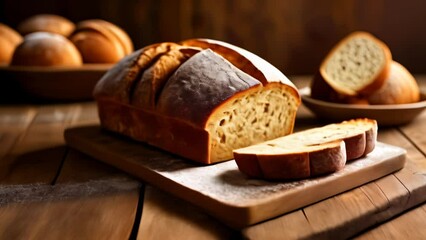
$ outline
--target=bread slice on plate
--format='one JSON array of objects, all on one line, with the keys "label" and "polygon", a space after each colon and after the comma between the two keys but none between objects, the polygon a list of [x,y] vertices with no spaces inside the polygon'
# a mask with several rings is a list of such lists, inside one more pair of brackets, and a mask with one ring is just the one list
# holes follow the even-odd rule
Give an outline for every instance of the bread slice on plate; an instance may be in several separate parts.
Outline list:
[{"label": "bread slice on plate", "polygon": [[363,32],[354,32],[342,40],[331,50],[322,63],[320,67],[320,72],[325,81],[336,91],[341,94],[349,96],[355,96],[359,94],[369,94],[377,90],[383,85],[388,74],[392,58],[391,53],[387,45],[369,33]]},{"label": "bread slice on plate", "polygon": [[234,150],[234,157],[240,171],[251,177],[275,180],[286,179],[296,179],[312,177],[334,172],[343,168],[346,162],[362,157],[373,151],[376,143],[378,126],[376,120],[366,119],[354,119],[351,120],[316,128],[306,130],[244,148]]}]

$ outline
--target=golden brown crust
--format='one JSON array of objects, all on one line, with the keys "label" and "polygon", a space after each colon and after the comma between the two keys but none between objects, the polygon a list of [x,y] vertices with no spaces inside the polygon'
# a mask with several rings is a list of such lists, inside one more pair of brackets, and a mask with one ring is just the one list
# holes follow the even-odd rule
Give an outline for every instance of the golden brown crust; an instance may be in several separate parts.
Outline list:
[{"label": "golden brown crust", "polygon": [[190,47],[177,47],[176,49],[172,49],[158,57],[156,61],[148,68],[143,72],[140,79],[136,85],[131,98],[131,104],[136,107],[147,109],[154,109],[156,105],[157,100],[164,86],[169,78],[180,65],[195,54],[199,52],[201,49]]},{"label": "golden brown crust", "polygon": [[42,31],[43,32],[47,32],[56,33],[67,37],[73,32],[75,28],[75,24],[66,18],[64,17],[52,14],[39,14],[30,17],[26,19],[19,24],[17,28],[22,35],[26,35],[30,33]]},{"label": "golden brown crust", "polygon": [[8,26],[4,24],[0,23],[0,64],[9,64],[12,58],[15,48],[21,43],[23,39],[21,35],[16,31]]},{"label": "golden brown crust", "polygon": [[370,104],[401,104],[418,102],[420,99],[420,92],[419,87],[415,79],[411,73],[403,66],[397,62],[393,61],[391,65],[390,71],[385,83],[382,87],[366,98]]},{"label": "golden brown crust", "polygon": [[133,51],[133,45],[128,35],[119,27],[107,21],[96,19],[91,20],[86,20],[78,23],[77,28],[70,37],[70,40],[77,46],[83,57],[84,63],[113,63],[117,62],[125,56],[129,54]]},{"label": "golden brown crust", "polygon": [[158,57],[174,48],[180,47],[178,44],[165,42],[167,43],[154,44],[147,46],[127,56],[119,62],[103,76],[95,87],[94,92],[94,98],[107,98],[112,99],[123,104],[129,104],[133,88],[139,79],[138,79],[146,68],[152,65]]},{"label": "golden brown crust", "polygon": [[82,66],[82,59],[80,54],[74,45],[66,38],[61,35],[47,32],[35,32],[25,36],[23,41],[16,49],[12,58],[11,65],[24,66]]},{"label": "golden brown crust", "polygon": [[124,135],[170,152],[201,163],[210,164],[209,151],[209,141],[208,132],[201,128],[198,128],[184,121],[151,111],[137,108],[114,101],[98,99],[97,102],[101,125],[106,129]]}]

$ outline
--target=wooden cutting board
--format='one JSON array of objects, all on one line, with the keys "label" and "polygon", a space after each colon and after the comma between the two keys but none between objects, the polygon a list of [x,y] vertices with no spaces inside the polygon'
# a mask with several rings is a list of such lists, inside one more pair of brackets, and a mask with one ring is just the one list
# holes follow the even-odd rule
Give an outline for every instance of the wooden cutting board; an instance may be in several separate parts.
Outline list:
[{"label": "wooden cutting board", "polygon": [[201,165],[164,152],[158,149],[103,130],[98,126],[89,126],[85,127],[73,128],[65,130],[65,139],[68,145],[97,159],[114,166],[149,183],[188,201],[198,206],[230,226],[236,228],[242,228],[292,211],[361,185],[386,175],[404,167],[406,151],[401,148],[379,142],[374,151],[364,158],[353,161],[347,164],[344,169],[336,173],[320,177],[304,180],[281,182],[274,182],[251,179],[239,172],[235,160],[207,166]]}]

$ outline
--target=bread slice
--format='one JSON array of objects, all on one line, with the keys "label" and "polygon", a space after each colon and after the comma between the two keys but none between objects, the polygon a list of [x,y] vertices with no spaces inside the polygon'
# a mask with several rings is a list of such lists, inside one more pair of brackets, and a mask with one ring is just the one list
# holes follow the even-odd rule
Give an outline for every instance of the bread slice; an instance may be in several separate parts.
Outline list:
[{"label": "bread slice", "polygon": [[327,84],[320,74],[315,75],[311,83],[311,97],[317,99],[332,102],[350,104],[366,105],[368,104],[375,105],[398,104],[402,104],[418,102],[420,99],[420,90],[416,80],[412,74],[402,65],[395,61],[392,61],[390,66],[389,73],[385,80],[385,82],[381,88],[368,95],[363,95],[351,96],[343,95],[337,92]]},{"label": "bread slice", "polygon": [[[252,62],[261,59],[253,54],[253,60],[235,50],[228,50],[233,56],[245,61],[248,67],[243,71],[210,48],[202,51],[196,46],[167,43],[160,43],[143,48],[125,58],[103,76],[94,89],[94,96],[97,102],[101,124],[105,129],[122,134],[192,160],[207,164],[233,159],[232,150],[282,136],[292,133],[297,110],[300,103],[300,97],[296,88],[282,73],[273,75],[267,73],[279,71],[264,60],[259,68]],[[261,79],[254,78],[250,73],[256,70],[261,75]],[[226,50],[228,45],[215,41],[220,48]]]},{"label": "bread slice", "polygon": [[391,61],[391,53],[388,47],[381,41],[369,33],[363,32],[354,32],[339,42],[326,57],[320,67],[320,72],[325,81],[338,93],[349,96],[355,96],[359,94],[369,94],[379,89],[384,83],[387,76]]},{"label": "bread slice", "polygon": [[317,128],[310,129],[244,148],[234,150],[234,157],[240,171],[251,177],[269,179],[275,180],[282,179],[307,178],[337,171],[343,168],[346,162],[362,157],[374,150],[377,137],[377,121],[368,119],[354,119],[335,124],[332,124]]}]

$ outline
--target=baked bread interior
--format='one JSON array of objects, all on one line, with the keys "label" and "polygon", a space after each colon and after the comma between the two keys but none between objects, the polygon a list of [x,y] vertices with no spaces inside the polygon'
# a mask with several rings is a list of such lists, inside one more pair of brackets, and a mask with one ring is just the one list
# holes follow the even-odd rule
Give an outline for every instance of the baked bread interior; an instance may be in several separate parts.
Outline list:
[{"label": "baked bread interior", "polygon": [[368,104],[375,105],[398,104],[414,103],[420,101],[420,90],[416,80],[412,74],[402,65],[396,61],[392,61],[389,70],[389,72],[382,87],[375,91],[369,94],[361,94],[354,96],[349,96],[338,93],[332,87],[327,84],[321,74],[317,73],[314,77],[311,83],[311,97],[317,99],[332,102],[350,104],[366,105]]},{"label": "baked bread interior", "polygon": [[363,32],[354,32],[342,40],[331,50],[322,63],[320,67],[320,72],[325,81],[330,86],[338,93],[348,96],[355,96],[359,94],[369,94],[377,90],[383,85],[388,73],[391,61],[391,53],[388,47],[381,41],[369,33]]},{"label": "baked bread interior", "polygon": [[106,21],[98,19],[91,19],[93,20],[88,20],[78,23],[75,31],[69,38],[74,43],[81,53],[83,58],[83,63],[116,63],[125,56],[133,52],[133,44],[130,38],[126,32],[116,25]]},{"label": "baked bread interior", "polygon": [[10,27],[4,24],[0,23],[0,64],[9,64],[12,58],[13,53],[17,45],[21,43],[23,39],[21,35],[16,31]]},{"label": "baked bread interior", "polygon": [[47,32],[35,32],[25,36],[23,42],[17,46],[12,58],[11,65],[20,66],[82,66],[82,59],[78,50],[68,39],[61,35]]},{"label": "baked bread interior", "polygon": [[67,37],[73,32],[75,28],[75,24],[73,22],[62,16],[57,15],[53,14],[39,14],[30,17],[24,20],[18,25],[17,29],[22,35],[26,35],[30,33],[37,32],[49,32],[59,34]]}]

